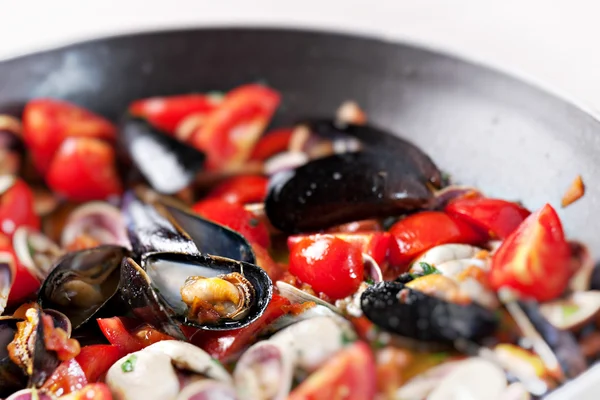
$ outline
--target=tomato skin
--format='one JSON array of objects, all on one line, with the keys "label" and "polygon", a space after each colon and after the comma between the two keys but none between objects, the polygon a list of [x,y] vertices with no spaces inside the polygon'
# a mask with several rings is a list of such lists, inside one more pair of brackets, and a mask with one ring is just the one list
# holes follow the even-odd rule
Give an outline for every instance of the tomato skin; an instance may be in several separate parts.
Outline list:
[{"label": "tomato skin", "polygon": [[111,141],[116,140],[116,129],[109,121],[89,111],[70,103],[54,99],[41,98],[32,100],[26,104],[23,113],[23,138],[33,157],[34,162],[37,168],[41,173],[45,173],[49,166],[55,153],[66,137],[81,137],[94,138]]},{"label": "tomato skin", "polygon": [[[381,266],[386,260],[391,239],[391,234],[387,232],[380,232],[376,231],[366,232],[348,233],[333,233],[329,234],[352,244],[361,250],[361,252],[369,255]],[[309,235],[301,234],[289,236],[287,240],[288,249],[291,251],[294,245],[295,245],[305,238],[319,235]]]},{"label": "tomato skin", "polygon": [[263,202],[267,194],[268,178],[258,175],[247,175],[230,178],[218,185],[210,191],[206,197],[207,199],[218,198],[230,203],[243,204]]},{"label": "tomato skin", "polygon": [[62,362],[44,384],[41,388],[47,390],[53,393],[57,396],[61,396],[79,390],[89,383],[81,367],[75,359],[70,359],[70,360]]},{"label": "tomato skin", "polygon": [[95,382],[106,373],[111,366],[122,357],[127,354],[114,345],[108,345],[100,344],[82,347],[79,354],[75,359],[79,364],[85,375],[88,382]]},{"label": "tomato skin", "polygon": [[289,128],[282,128],[266,133],[255,145],[250,156],[250,160],[264,161],[275,155],[288,149],[289,143],[295,128],[287,127]]},{"label": "tomato skin", "polygon": [[22,179],[14,177],[14,182],[4,193],[0,194],[0,231],[5,234],[11,237],[20,226],[27,226],[38,230],[40,227],[40,218],[35,214],[34,205],[34,198],[33,193],[27,184]]},{"label": "tomato skin", "polygon": [[364,276],[364,269],[361,250],[354,245],[331,235],[317,235],[304,238],[293,247],[290,253],[289,272],[305,283],[309,284],[315,291],[323,293],[333,300],[344,298],[356,292]]},{"label": "tomato skin", "polygon": [[531,214],[529,211],[515,203],[500,199],[482,198],[463,198],[451,202],[445,209],[447,213],[455,216],[474,226],[487,232],[491,238],[505,239],[518,227],[521,222]]},{"label": "tomato skin", "polygon": [[103,383],[92,383],[83,387],[83,388],[64,397],[61,397],[61,400],[113,400],[113,397],[108,386]]},{"label": "tomato skin", "polygon": [[255,144],[266,127],[280,102],[280,94],[274,90],[258,84],[248,84],[236,88],[227,93],[222,103],[209,115],[204,123],[192,135],[190,143],[207,154],[207,165],[209,169],[220,169],[242,165],[248,159]]},{"label": "tomato skin", "polygon": [[532,214],[505,240],[493,256],[491,266],[488,277],[491,287],[495,290],[506,287],[516,290],[523,296],[533,298],[539,301],[548,301],[560,296],[568,286],[569,280],[573,272],[570,263],[571,252],[570,247],[564,236],[561,222],[556,211],[547,203],[543,208]]},{"label": "tomato skin", "polygon": [[398,267],[407,267],[410,262],[420,254],[438,245],[452,243],[475,244],[482,243],[486,239],[485,235],[458,218],[436,211],[426,211],[411,215],[397,222],[391,227],[390,232],[393,237],[390,248],[389,258],[392,265]]},{"label": "tomato skin", "polygon": [[213,357],[223,362],[229,361],[254,342],[261,330],[281,316],[285,314],[284,307],[291,305],[288,299],[274,293],[272,298],[264,312],[255,322],[243,328],[227,331],[193,331],[189,341],[200,347]]},{"label": "tomato skin", "polygon": [[286,270],[285,266],[282,266],[275,262],[267,250],[263,247],[255,243],[251,243],[251,246],[255,255],[256,261],[256,265],[262,268],[267,274],[271,279],[274,283],[275,282],[280,279]]},{"label": "tomato skin", "polygon": [[367,400],[374,399],[376,394],[376,384],[375,359],[368,345],[360,340],[340,351],[304,381],[289,395],[288,400]]},{"label": "tomato skin", "polygon": [[55,192],[71,200],[78,201],[104,200],[112,196],[119,196],[123,190],[116,167],[115,151],[112,146],[103,141],[91,138],[69,138],[64,141],[55,155],[49,167],[46,177],[47,184]]},{"label": "tomato skin", "polygon": [[154,97],[142,99],[133,102],[128,109],[131,115],[144,118],[157,128],[167,133],[174,133],[177,127],[181,121],[192,114],[207,115],[215,109],[220,102],[215,96],[199,94],[187,94],[183,95],[178,95],[162,97]]},{"label": "tomato skin", "polygon": [[126,354],[141,350],[149,345],[162,340],[172,340],[172,337],[162,333],[151,327],[146,324],[140,325],[138,321],[123,317],[114,317],[110,318],[101,318],[97,319],[98,324],[100,329],[110,344],[114,345],[124,354]]},{"label": "tomato skin", "polygon": [[250,242],[254,242],[267,249],[270,244],[270,239],[267,227],[263,222],[254,216],[251,212],[246,210],[242,205],[228,202],[222,199],[217,198],[200,200],[192,207],[193,211],[205,218],[212,221],[225,226],[239,233],[243,236]]}]

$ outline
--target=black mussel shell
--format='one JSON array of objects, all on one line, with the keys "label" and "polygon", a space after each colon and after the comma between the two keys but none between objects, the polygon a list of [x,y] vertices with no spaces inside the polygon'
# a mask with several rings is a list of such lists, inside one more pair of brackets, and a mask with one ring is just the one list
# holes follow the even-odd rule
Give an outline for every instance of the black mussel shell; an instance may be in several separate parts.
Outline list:
[{"label": "black mussel shell", "polygon": [[123,301],[127,303],[134,315],[143,321],[153,326],[176,339],[185,340],[186,337],[180,328],[182,324],[174,319],[175,317],[172,311],[164,306],[158,295],[151,285],[150,279],[145,271],[131,258],[126,258],[122,260],[121,272],[120,295]]},{"label": "black mussel shell", "polygon": [[98,247],[70,253],[60,259],[50,274],[44,281],[39,293],[38,302],[42,308],[50,308],[66,315],[70,320],[75,330],[91,318],[112,299],[119,289],[120,269],[122,259],[130,254],[128,250],[122,247],[113,245],[104,245]]},{"label": "black mussel shell", "polygon": [[148,122],[142,119],[127,116],[121,126],[120,139],[123,146],[137,168],[156,191],[166,194],[173,194],[187,187],[195,178],[198,172],[202,170],[206,156],[198,150],[181,142],[151,126]]},{"label": "black mussel shell", "polygon": [[178,252],[190,254],[198,254],[199,252],[192,240],[187,234],[178,230],[172,222],[152,204],[144,201],[133,191],[128,191],[123,198],[122,210],[127,227],[127,230],[134,254],[140,257],[144,254],[152,252]]},{"label": "black mussel shell", "polygon": [[280,172],[271,177],[267,198],[265,202],[265,211],[273,226],[285,232],[295,232],[317,230],[351,221],[402,214],[428,208],[433,198],[433,194],[412,163],[407,161],[399,155],[369,151],[337,154],[314,160],[294,170]]},{"label": "black mussel shell", "polygon": [[0,320],[0,397],[4,398],[16,391],[25,387],[27,383],[27,377],[19,367],[13,363],[9,356],[7,346],[13,339],[17,331],[16,323],[20,320],[10,317],[2,317]]},{"label": "black mussel shell", "polygon": [[[147,254],[143,260],[143,266],[148,277],[151,288],[170,315],[174,315],[175,319],[187,325],[206,330],[228,330],[241,328],[248,325],[260,317],[271,299],[273,290],[272,282],[264,270],[255,265],[221,257],[204,255],[196,256],[186,254],[166,253]],[[252,286],[254,293],[248,312],[244,317],[238,320],[223,320],[215,324],[201,324],[187,318],[188,306],[182,301],[180,290],[189,276],[200,276],[208,278],[235,272],[240,273]]]},{"label": "black mussel shell", "polygon": [[314,119],[303,123],[302,125],[306,126],[314,133],[322,137],[334,140],[344,136],[348,136],[359,140],[364,147],[379,153],[385,152],[389,152],[412,163],[420,173],[422,177],[428,181],[437,188],[441,187],[443,183],[442,174],[430,157],[419,148],[410,142],[382,129],[376,127],[372,125],[360,125],[340,122],[330,119]]},{"label": "black mussel shell", "polygon": [[474,303],[467,305],[454,304],[406,287],[401,282],[384,282],[368,287],[361,297],[361,308],[365,316],[375,324],[385,330],[403,336],[426,342],[435,342],[451,344],[458,339],[480,342],[494,333],[498,323],[494,313]]},{"label": "black mussel shell", "polygon": [[584,372],[588,367],[586,359],[582,352],[582,350],[572,332],[558,329],[548,322],[539,311],[539,304],[535,302],[518,301],[519,305],[534,327],[542,337],[554,353],[560,365],[563,372],[567,378],[574,378]]},{"label": "black mussel shell", "polygon": [[179,227],[189,235],[194,242],[201,253],[210,255],[214,255],[245,262],[252,264],[256,263],[254,253],[251,246],[243,236],[236,232],[226,227],[205,219],[198,215],[175,206],[165,204],[165,208]]}]

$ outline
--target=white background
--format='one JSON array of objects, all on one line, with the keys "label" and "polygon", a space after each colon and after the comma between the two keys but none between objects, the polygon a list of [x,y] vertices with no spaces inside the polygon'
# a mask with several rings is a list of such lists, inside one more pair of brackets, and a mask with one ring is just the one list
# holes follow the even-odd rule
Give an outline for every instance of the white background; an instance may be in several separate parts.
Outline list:
[{"label": "white background", "polygon": [[255,25],[310,27],[366,34],[390,40],[406,40],[445,50],[516,73],[600,112],[600,25],[599,20],[600,2],[595,0],[306,0],[40,0],[0,0],[0,59],[32,51],[89,38],[150,29],[163,29],[180,26]]}]

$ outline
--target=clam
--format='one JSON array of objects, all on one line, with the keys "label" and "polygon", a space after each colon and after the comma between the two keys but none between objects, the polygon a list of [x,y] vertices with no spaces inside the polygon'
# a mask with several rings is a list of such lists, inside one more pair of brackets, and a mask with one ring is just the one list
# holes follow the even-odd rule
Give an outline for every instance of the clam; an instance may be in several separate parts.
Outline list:
[{"label": "clam", "polygon": [[434,196],[429,188],[429,180],[424,177],[418,166],[400,154],[369,151],[365,151],[337,154],[317,159],[295,169],[277,173],[271,177],[265,205],[265,212],[274,227],[285,232],[313,231],[356,220],[396,215],[419,210],[429,207]]},{"label": "clam", "polygon": [[384,330],[417,340],[428,342],[437,342],[451,344],[458,339],[463,339],[478,342],[493,334],[497,326],[497,321],[493,312],[474,303],[464,304],[457,304],[414,290],[399,282],[382,282],[366,289],[361,298],[361,308],[365,316],[375,324]]},{"label": "clam", "polygon": [[26,268],[31,274],[41,280],[45,279],[50,272],[58,258],[62,256],[64,252],[49,238],[42,233],[27,227],[23,226],[17,229],[14,234],[12,239],[14,252],[20,264]]},{"label": "clam", "polygon": [[540,304],[539,310],[544,318],[559,330],[577,330],[598,315],[600,311],[600,291],[586,291],[584,292],[574,292],[567,297]]},{"label": "clam", "polygon": [[482,248],[465,244],[446,244],[442,245],[436,246],[425,252],[412,262],[411,268],[411,272],[422,273],[421,263],[426,263],[434,266],[439,270],[439,266],[445,263],[458,260],[471,259],[484,249]]},{"label": "clam", "polygon": [[198,150],[181,142],[174,138],[157,130],[143,119],[127,117],[121,125],[120,139],[125,150],[137,168],[156,191],[166,194],[173,194],[187,187],[195,178],[198,172],[202,170],[206,156]]},{"label": "clam", "polygon": [[92,201],[84,204],[78,207],[69,214],[64,226],[61,237],[61,246],[67,248],[72,244],[81,236],[85,236],[94,240],[98,245],[107,244],[111,244],[121,246],[127,249],[131,247],[128,237],[124,219],[118,208],[106,202],[96,201]]},{"label": "clam", "polygon": [[38,301],[42,308],[51,308],[61,312],[68,316],[75,330],[91,318],[113,298],[119,289],[120,269],[122,259],[130,254],[128,250],[122,247],[113,245],[104,245],[98,247],[69,253],[58,262],[56,266],[44,281],[39,293]]}]

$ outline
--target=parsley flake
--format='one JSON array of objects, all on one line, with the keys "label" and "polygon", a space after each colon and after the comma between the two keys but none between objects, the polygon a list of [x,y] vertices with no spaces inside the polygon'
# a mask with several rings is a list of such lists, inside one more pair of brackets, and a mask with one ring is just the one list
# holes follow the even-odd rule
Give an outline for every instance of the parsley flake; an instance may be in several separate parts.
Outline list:
[{"label": "parsley flake", "polygon": [[134,371],[135,364],[137,360],[137,356],[133,353],[121,366],[121,368],[124,373],[128,373]]},{"label": "parsley flake", "polygon": [[423,271],[423,275],[438,274],[440,274],[440,271],[436,268],[430,264],[425,262],[420,262],[419,264]]}]

